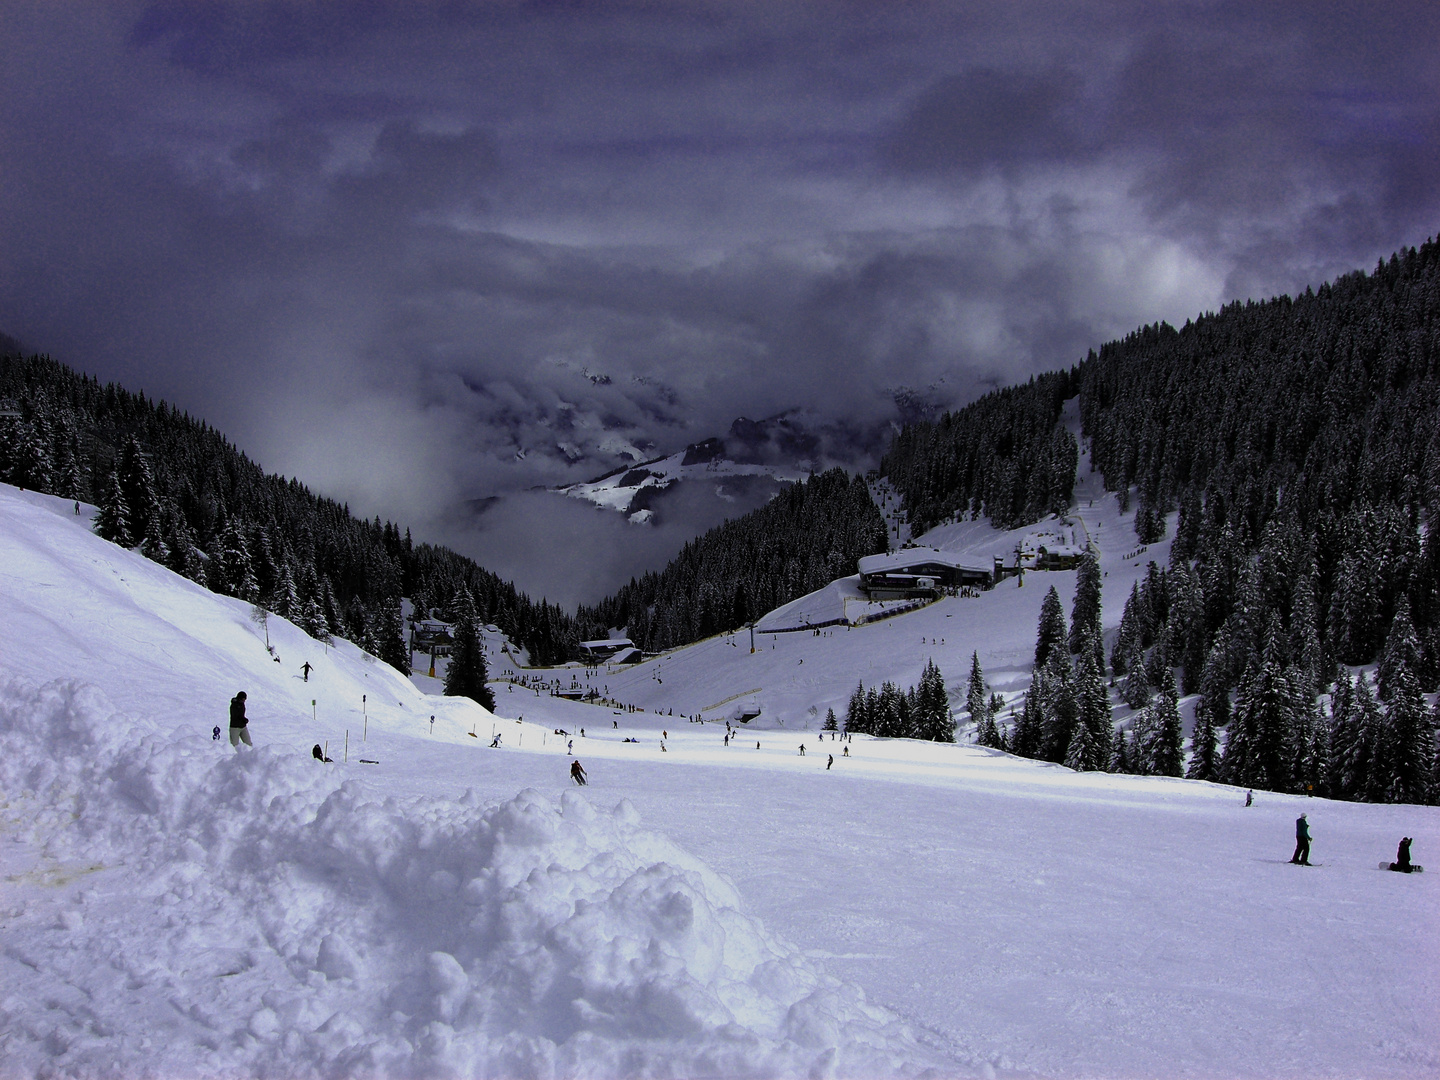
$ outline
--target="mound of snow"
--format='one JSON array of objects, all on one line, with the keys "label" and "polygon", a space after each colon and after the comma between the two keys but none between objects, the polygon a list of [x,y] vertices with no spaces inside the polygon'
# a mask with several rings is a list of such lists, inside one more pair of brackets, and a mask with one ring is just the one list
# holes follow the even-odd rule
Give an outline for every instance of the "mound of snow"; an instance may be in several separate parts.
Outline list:
[{"label": "mound of snow", "polygon": [[641,828],[628,801],[599,813],[575,790],[555,804],[532,790],[489,806],[475,796],[378,800],[361,781],[338,782],[333,769],[268,748],[234,754],[226,744],[118,716],[99,690],[71,682],[33,683],[13,678],[0,687],[0,780],[7,814],[39,859],[19,880],[28,898],[6,914],[11,943],[0,962],[0,1043],[8,1071],[26,1075],[356,1075],[645,1076],[870,1075],[918,1072],[936,1061],[893,1015],[867,1004],[859,990],[830,978],[746,914],[728,883],[665,838]]}]

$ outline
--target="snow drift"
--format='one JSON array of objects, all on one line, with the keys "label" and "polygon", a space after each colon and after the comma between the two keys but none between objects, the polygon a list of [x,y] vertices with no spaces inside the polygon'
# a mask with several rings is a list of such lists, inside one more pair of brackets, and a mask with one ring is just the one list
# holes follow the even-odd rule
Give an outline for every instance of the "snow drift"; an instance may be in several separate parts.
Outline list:
[{"label": "snow drift", "polygon": [[60,913],[49,937],[6,949],[15,977],[0,1005],[0,1073],[73,1075],[474,1076],[703,1076],[912,1074],[937,1061],[893,1015],[867,1004],[859,990],[830,978],[746,914],[728,883],[665,838],[643,829],[628,801],[600,813],[577,790],[556,804],[532,790],[488,806],[472,793],[458,799],[376,799],[363,781],[340,782],[318,763],[268,749],[235,753],[225,744],[118,716],[99,690],[71,682],[36,685],[14,677],[0,686],[0,776],[7,818],[42,855],[30,882],[86,880],[77,905]]}]

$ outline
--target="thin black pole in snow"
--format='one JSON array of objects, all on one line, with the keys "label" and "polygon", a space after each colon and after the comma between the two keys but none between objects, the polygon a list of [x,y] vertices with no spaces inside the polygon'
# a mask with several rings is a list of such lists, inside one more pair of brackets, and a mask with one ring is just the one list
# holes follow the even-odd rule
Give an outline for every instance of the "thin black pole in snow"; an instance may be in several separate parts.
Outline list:
[{"label": "thin black pole in snow", "polygon": [[364,726],[362,732],[362,742],[368,742],[368,716],[367,695],[362,694],[362,712],[364,716]]},{"label": "thin black pole in snow", "polygon": [[435,716],[432,714],[430,718],[430,732],[433,736],[433,728],[435,720]]},{"label": "thin black pole in snow", "polygon": [[312,698],[312,721],[318,723],[318,714],[316,710],[316,700]]},{"label": "thin black pole in snow", "polygon": [[345,732],[344,757],[344,763],[348,763],[348,728]]}]

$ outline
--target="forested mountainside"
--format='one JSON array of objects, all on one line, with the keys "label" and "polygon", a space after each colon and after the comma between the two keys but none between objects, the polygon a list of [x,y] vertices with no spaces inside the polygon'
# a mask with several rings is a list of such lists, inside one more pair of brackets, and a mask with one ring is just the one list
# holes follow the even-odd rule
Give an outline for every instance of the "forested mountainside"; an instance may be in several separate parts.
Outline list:
[{"label": "forested mountainside", "polygon": [[571,657],[578,639],[574,619],[552,604],[533,601],[510,584],[447,548],[415,543],[392,522],[357,520],[344,505],[314,495],[297,481],[267,474],[211,427],[165,404],[77,373],[45,356],[23,357],[11,349],[0,355],[0,397],[16,404],[19,415],[0,418],[0,479],[26,488],[100,504],[99,529],[108,538],[132,546],[211,589],[257,602],[320,637],[332,631],[352,639],[402,670],[409,670],[398,601],[405,594],[419,606],[448,608],[463,584],[470,591],[480,618],[498,626],[539,664]]},{"label": "forested mountainside", "polygon": [[1325,660],[1357,665],[1374,659],[1402,602],[1407,601],[1424,650],[1426,686],[1435,686],[1440,660],[1440,556],[1433,530],[1422,542],[1422,526],[1440,507],[1440,245],[1432,242],[1297,297],[1229,306],[1180,329],[1154,325],[1104,347],[1081,364],[1080,409],[1094,460],[1111,490],[1138,489],[1137,531],[1143,541],[1159,535],[1165,511],[1180,506],[1176,553],[1206,577],[1206,632],[1220,631],[1244,576],[1241,557],[1258,552],[1263,572],[1264,613],[1292,617],[1290,595],[1301,577],[1312,592]]},{"label": "forested mountainside", "polygon": [[[1129,597],[1108,664],[1128,705],[1143,709],[1128,741],[1113,732],[1098,680],[1107,660],[1090,635],[1070,633],[1068,657],[1037,646],[1036,681],[1011,731],[996,736],[1012,750],[1077,766],[1178,773],[1176,691],[1201,694],[1188,775],[1251,786],[1369,800],[1434,801],[1440,797],[1439,710],[1428,712],[1421,694],[1440,687],[1440,379],[1440,245],[1432,241],[1300,296],[1233,304],[1177,329],[1158,323],[1091,353],[1074,374],[1050,377],[1078,389],[1083,431],[1108,488],[1126,505],[1136,489],[1136,533],[1142,543],[1163,538],[1168,511],[1180,510],[1167,568],[1153,566],[1148,580]],[[1016,394],[991,396],[923,430],[904,431],[896,446],[949,448],[973,415],[988,431],[1024,431],[1029,445],[1008,448],[1011,460],[1042,460],[1059,436],[1034,418],[1058,412],[1036,383]],[[925,469],[925,459],[903,458],[918,516],[988,506],[987,477],[1005,469],[997,460],[970,470]],[[1343,670],[1380,661],[1375,681]],[[1020,520],[1043,513],[1035,503]]]},{"label": "forested mountainside", "polygon": [[1076,371],[1048,373],[1021,385],[991,392],[958,412],[946,413],[936,421],[908,424],[901,429],[882,460],[881,470],[901,493],[916,535],[953,516],[987,516],[1000,528],[1013,528],[1069,507],[1079,452],[1074,436],[1057,424],[1065,400],[1074,397],[1078,383]]},{"label": "forested mountainside", "polygon": [[668,648],[741,626],[774,608],[854,571],[858,558],[886,550],[885,524],[862,478],[834,468],[788,488],[764,507],[719,526],[688,544],[664,570],[645,574],[594,607],[582,607],[577,614],[584,632],[602,638],[609,627],[625,627],[634,643],[649,651]]},{"label": "forested mountainside", "polygon": [[603,636],[609,627],[622,626],[646,649],[669,648],[736,626],[853,570],[858,557],[885,549],[884,524],[862,481],[836,469],[794,486],[766,506],[695,539],[665,570],[653,572],[576,618],[543,600],[537,603],[476,563],[444,547],[415,543],[392,522],[358,520],[342,504],[314,495],[297,481],[266,474],[211,427],[164,404],[82,375],[44,356],[21,356],[14,342],[0,339],[0,398],[15,403],[18,416],[0,417],[0,481],[100,505],[99,528],[105,537],[133,547],[212,589],[258,602],[317,636],[340,632],[403,670],[408,660],[398,606],[401,595],[447,615],[462,585],[470,590],[479,620],[497,625],[540,665],[572,659],[581,636]]}]

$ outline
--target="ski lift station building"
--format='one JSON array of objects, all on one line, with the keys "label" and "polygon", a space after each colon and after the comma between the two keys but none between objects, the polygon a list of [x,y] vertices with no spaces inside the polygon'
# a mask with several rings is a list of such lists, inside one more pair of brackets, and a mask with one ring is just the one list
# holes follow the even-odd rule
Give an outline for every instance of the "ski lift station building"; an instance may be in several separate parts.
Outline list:
[{"label": "ski lift station building", "polygon": [[638,662],[644,657],[627,637],[579,642],[579,646],[582,662],[589,664],[611,663],[625,664]]},{"label": "ski lift station building", "polygon": [[994,584],[998,573],[998,561],[925,547],[911,547],[888,553],[863,557],[857,562],[861,589],[872,599],[899,599],[934,594],[945,589],[969,586],[989,589]]}]

